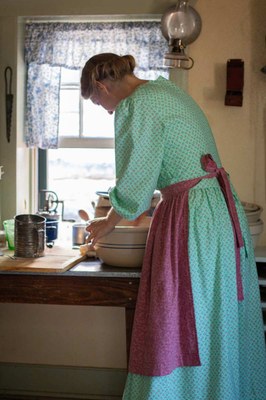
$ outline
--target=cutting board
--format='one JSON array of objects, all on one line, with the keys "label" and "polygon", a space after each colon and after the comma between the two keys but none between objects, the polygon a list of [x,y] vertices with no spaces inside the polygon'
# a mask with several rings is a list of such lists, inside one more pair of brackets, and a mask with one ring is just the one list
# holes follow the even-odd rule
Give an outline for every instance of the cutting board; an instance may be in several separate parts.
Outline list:
[{"label": "cutting board", "polygon": [[0,271],[34,272],[38,272],[61,273],[66,271],[87,258],[87,255],[81,255],[78,249],[66,248],[55,245],[53,248],[45,248],[45,254],[43,257],[33,258],[17,258],[13,259],[11,258],[14,254],[14,252],[7,250],[3,251],[4,255],[0,257]]}]

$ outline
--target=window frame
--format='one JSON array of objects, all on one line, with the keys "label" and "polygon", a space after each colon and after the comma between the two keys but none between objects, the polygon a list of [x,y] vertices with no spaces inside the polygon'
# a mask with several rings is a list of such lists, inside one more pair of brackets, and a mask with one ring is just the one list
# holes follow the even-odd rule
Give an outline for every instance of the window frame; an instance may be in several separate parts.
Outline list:
[{"label": "window frame", "polygon": [[114,139],[112,138],[96,138],[94,137],[90,138],[86,138],[78,137],[80,138],[68,137],[60,137],[59,140],[59,144],[58,148],[104,148],[102,149],[109,148],[114,148]]}]

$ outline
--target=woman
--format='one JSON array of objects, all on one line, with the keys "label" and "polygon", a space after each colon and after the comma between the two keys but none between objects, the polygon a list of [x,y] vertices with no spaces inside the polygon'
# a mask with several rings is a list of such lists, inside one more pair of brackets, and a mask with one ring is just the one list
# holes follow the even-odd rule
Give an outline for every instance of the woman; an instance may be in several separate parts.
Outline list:
[{"label": "woman", "polygon": [[84,66],[81,79],[82,96],[105,108],[110,113],[115,113],[116,185],[110,191],[111,210],[106,217],[92,220],[87,228],[93,246],[101,236],[112,231],[121,218],[134,220],[149,208],[154,189],[160,189],[163,198],[154,212],[146,247],[132,337],[129,370],[123,400],[266,400],[266,364],[262,317],[253,247],[247,222],[240,202],[221,164],[213,136],[206,118],[193,99],[173,83],[161,77],[154,81],[148,81],[137,78],[134,74],[135,61],[133,57],[104,53],[92,57]]}]

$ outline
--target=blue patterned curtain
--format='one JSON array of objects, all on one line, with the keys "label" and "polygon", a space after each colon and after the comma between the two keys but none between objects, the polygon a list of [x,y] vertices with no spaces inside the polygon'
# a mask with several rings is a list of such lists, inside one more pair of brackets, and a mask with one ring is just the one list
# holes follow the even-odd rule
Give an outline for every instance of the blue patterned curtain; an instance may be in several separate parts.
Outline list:
[{"label": "blue patterned curtain", "polygon": [[101,52],[111,52],[123,55],[132,54],[137,61],[136,75],[142,78],[154,79],[159,75],[168,77],[168,70],[163,67],[163,57],[167,49],[167,43],[161,33],[160,22],[148,21],[140,22],[76,23],[28,23],[25,27],[25,59],[27,67],[27,80],[26,143],[28,147],[38,147],[43,149],[58,148],[59,104],[61,67],[72,69],[81,69],[90,57]]}]

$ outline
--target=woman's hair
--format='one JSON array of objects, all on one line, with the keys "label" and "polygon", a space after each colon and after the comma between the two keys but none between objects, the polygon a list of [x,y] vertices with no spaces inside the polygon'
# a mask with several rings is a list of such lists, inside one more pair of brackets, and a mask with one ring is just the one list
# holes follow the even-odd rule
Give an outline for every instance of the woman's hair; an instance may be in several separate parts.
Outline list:
[{"label": "woman's hair", "polygon": [[112,53],[103,53],[94,56],[89,59],[86,63],[82,70],[81,79],[81,93],[83,98],[88,99],[92,94],[96,87],[96,82],[101,80],[108,79],[114,81],[120,80],[126,75],[132,75],[135,67],[135,60],[133,56],[129,55],[120,56]]}]

